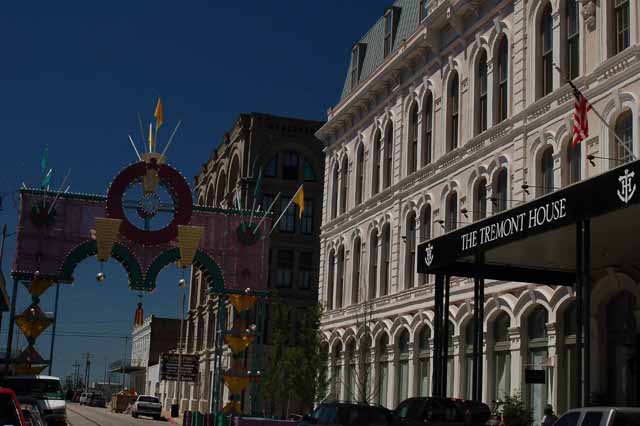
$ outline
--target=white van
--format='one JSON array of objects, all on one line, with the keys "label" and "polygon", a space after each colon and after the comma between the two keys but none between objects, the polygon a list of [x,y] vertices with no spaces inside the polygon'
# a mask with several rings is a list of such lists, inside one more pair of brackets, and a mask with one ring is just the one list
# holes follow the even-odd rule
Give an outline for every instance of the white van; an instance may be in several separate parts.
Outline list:
[{"label": "white van", "polygon": [[14,391],[19,401],[32,404],[37,405],[42,415],[43,420],[50,426],[57,425],[66,425],[66,404],[59,377],[37,375],[35,376],[16,376],[8,377],[3,380],[3,384]]}]

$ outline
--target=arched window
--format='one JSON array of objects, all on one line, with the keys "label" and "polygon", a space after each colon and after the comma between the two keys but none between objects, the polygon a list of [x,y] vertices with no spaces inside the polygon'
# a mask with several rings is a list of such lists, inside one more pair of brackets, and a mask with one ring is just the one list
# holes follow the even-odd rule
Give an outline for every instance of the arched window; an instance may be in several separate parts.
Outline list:
[{"label": "arched window", "polygon": [[606,327],[604,331],[605,340],[604,344],[607,363],[601,367],[606,368],[607,382],[607,394],[612,405],[623,406],[638,406],[638,387],[637,358],[635,363],[630,361],[637,357],[638,350],[636,318],[634,314],[637,310],[636,296],[628,291],[622,291],[612,298],[608,303],[604,312]]},{"label": "arched window", "polygon": [[[431,205],[426,203],[421,215],[420,234],[421,238],[421,242],[424,242],[430,240],[432,235],[432,218]],[[420,284],[426,284],[428,280],[428,274],[421,273],[419,276]]]},{"label": "arched window", "polygon": [[340,389],[341,381],[340,372],[342,364],[342,345],[339,341],[334,348],[333,355],[333,369],[331,377],[331,385],[332,393],[335,399],[340,399]]},{"label": "arched window", "polygon": [[565,52],[565,61],[566,67],[565,71],[568,78],[573,79],[577,78],[580,74],[579,69],[579,42],[580,38],[579,11],[579,7],[578,0],[565,0],[564,11],[566,39]]},{"label": "arched window", "polygon": [[268,162],[265,167],[264,170],[264,177],[272,178],[277,177],[278,167],[278,156],[274,155]]},{"label": "arched window", "polygon": [[215,200],[214,193],[214,188],[212,184],[208,187],[206,195],[206,205],[210,207],[214,207]]},{"label": "arched window", "polygon": [[448,104],[448,137],[447,152],[448,152],[458,147],[459,141],[459,83],[457,71],[453,71],[449,84],[448,97],[449,95]]},{"label": "arched window", "polygon": [[559,371],[563,371],[564,387],[564,392],[559,392],[560,402],[560,408],[564,411],[573,408],[578,407],[580,402],[577,399],[577,381],[575,368],[577,361],[576,341],[577,321],[577,304],[572,301],[565,311],[563,317],[564,350],[561,353],[560,363],[561,363]]},{"label": "arched window", "polygon": [[331,219],[335,219],[337,217],[338,207],[338,196],[339,174],[339,170],[337,162],[334,166],[332,177],[332,190],[331,213]]},{"label": "arched window", "polygon": [[[526,362],[531,368],[542,369],[548,361],[548,348],[547,327],[548,315],[547,310],[543,307],[538,305],[531,313],[527,319],[528,357]],[[543,412],[547,399],[547,386],[543,384],[527,384],[528,408],[532,410],[534,419],[534,424],[538,424],[542,421]],[[545,383],[549,383],[548,370],[545,369],[546,375]]]},{"label": "arched window", "polygon": [[397,389],[396,390],[396,404],[401,402],[408,398],[409,365],[409,333],[405,328],[398,338],[398,364],[396,380]]},{"label": "arched window", "polygon": [[630,151],[633,151],[633,119],[631,110],[627,109],[623,113],[618,116],[615,125],[615,133],[619,140],[612,136],[611,138],[611,142],[614,154],[614,160],[612,160],[612,167],[614,167],[628,162],[632,159]]},{"label": "arched window", "polygon": [[380,405],[387,406],[388,385],[389,365],[389,357],[388,353],[389,339],[385,331],[380,338],[378,348],[378,371],[377,386],[378,402]]},{"label": "arched window", "polygon": [[501,122],[508,117],[509,96],[508,97],[509,69],[509,49],[507,37],[503,34],[498,45],[497,56],[497,63],[495,83],[496,92],[495,107],[495,117],[494,121],[496,124]]},{"label": "arched window", "polygon": [[475,332],[475,326],[473,320],[469,320],[466,325],[464,330],[465,336],[465,364],[464,364],[466,376],[465,379],[465,393],[464,395],[466,399],[472,399],[473,370],[473,344]]},{"label": "arched window", "polygon": [[553,74],[554,70],[553,65],[553,26],[552,9],[549,1],[543,9],[540,19],[539,34],[539,46],[541,62],[539,66],[540,72],[538,97],[542,97],[552,92],[553,88]]},{"label": "arched window", "polygon": [[384,166],[384,171],[383,188],[388,188],[392,183],[393,156],[393,152],[394,146],[393,142],[394,132],[393,127],[393,123],[390,121],[387,126],[385,137],[385,142],[384,153],[385,157]]},{"label": "arched window", "polygon": [[415,284],[416,254],[416,216],[413,212],[408,216],[407,223],[405,241],[406,244],[405,249],[405,288],[413,288]]},{"label": "arched window", "polygon": [[346,381],[345,385],[346,389],[347,400],[351,401],[355,401],[355,397],[357,384],[356,378],[357,370],[357,360],[355,342],[352,338],[347,345],[346,350],[346,355],[345,359],[346,367],[345,377]]},{"label": "arched window", "polygon": [[357,205],[361,204],[363,200],[364,178],[364,148],[361,143],[358,147],[356,157],[356,185],[355,204]]},{"label": "arched window", "polygon": [[433,98],[430,91],[425,95],[423,107],[423,131],[424,133],[422,147],[422,167],[432,162],[433,127]]},{"label": "arched window", "polygon": [[573,144],[570,140],[567,145],[566,154],[566,168],[567,184],[571,184],[580,181],[581,177],[581,143]]},{"label": "arched window", "polygon": [[550,146],[545,149],[540,159],[540,168],[539,193],[540,195],[544,195],[550,193],[554,191],[554,171],[553,148]]},{"label": "arched window", "polygon": [[381,134],[379,130],[377,130],[374,137],[373,150],[372,155],[373,153],[372,190],[372,195],[376,195],[380,190],[380,185],[381,169],[380,158],[382,147]]},{"label": "arched window", "polygon": [[502,168],[496,175],[495,194],[494,196],[496,213],[502,212],[508,208],[508,173],[506,168]]},{"label": "arched window", "polygon": [[487,214],[487,183],[486,178],[482,177],[476,181],[474,196],[473,215],[475,221],[480,220],[485,218]]},{"label": "arched window", "polygon": [[359,237],[354,240],[353,247],[353,264],[352,285],[351,300],[352,304],[357,304],[360,298],[360,294],[361,254],[361,242]]},{"label": "arched window", "polygon": [[378,256],[378,237],[377,232],[378,231],[374,230],[371,235],[369,247],[369,260],[370,264],[369,269],[369,289],[368,296],[369,300],[373,300],[377,294],[378,270],[378,265],[379,261]]},{"label": "arched window", "polygon": [[493,326],[493,339],[494,343],[493,352],[493,369],[495,372],[493,384],[493,399],[504,399],[506,395],[511,395],[511,386],[510,375],[511,369],[509,329],[510,325],[510,316],[502,311],[494,321]]},{"label": "arched window", "polygon": [[227,192],[227,188],[226,190],[227,184],[226,175],[224,171],[223,170],[218,180],[216,191],[216,205],[220,207],[225,200],[225,196]]},{"label": "arched window", "polygon": [[343,306],[344,282],[344,263],[345,257],[344,250],[344,246],[341,246],[338,251],[337,270],[337,275],[336,298],[336,303],[335,307],[338,309]]},{"label": "arched window", "polygon": [[418,163],[418,105],[414,102],[410,109],[409,116],[409,130],[408,134],[409,138],[408,155],[407,174],[411,174],[417,171]]},{"label": "arched window", "polygon": [[348,159],[345,155],[342,162],[341,173],[341,189],[340,214],[344,214],[347,209],[348,199]]},{"label": "arched window", "polygon": [[332,250],[329,254],[327,269],[327,296],[326,305],[328,310],[332,310],[334,305],[333,301],[334,297],[334,291],[335,269],[335,252]]},{"label": "arched window", "polygon": [[452,191],[447,198],[446,208],[445,231],[448,232],[457,229],[458,221],[458,204],[457,193],[456,191]]},{"label": "arched window", "polygon": [[360,360],[361,375],[358,379],[357,384],[357,402],[371,402],[372,394],[372,378],[373,374],[371,349],[372,348],[370,332],[366,328],[365,335],[361,337],[359,350]]},{"label": "arched window", "polygon": [[487,64],[487,56],[486,52],[483,48],[479,55],[476,70],[476,116],[475,135],[479,134],[483,132],[487,129],[488,120],[487,116],[488,110],[488,102],[487,95],[488,91]]},{"label": "arched window", "polygon": [[612,32],[614,37],[612,41],[611,51],[613,55],[618,54],[630,46],[630,0],[608,0],[610,11]]},{"label": "arched window", "polygon": [[446,397],[454,397],[454,377],[455,373],[454,352],[454,344],[453,339],[455,330],[454,325],[449,319],[447,324],[448,342],[447,369],[447,376]]},{"label": "arched window", "polygon": [[391,236],[390,225],[386,224],[383,229],[382,242],[382,261],[381,282],[381,286],[380,295],[384,296],[388,294],[391,268],[390,269],[391,246]]},{"label": "arched window", "polygon": [[419,387],[418,391],[420,397],[425,397],[430,395],[430,358],[429,351],[430,329],[425,324],[420,331],[418,340],[419,346]]}]

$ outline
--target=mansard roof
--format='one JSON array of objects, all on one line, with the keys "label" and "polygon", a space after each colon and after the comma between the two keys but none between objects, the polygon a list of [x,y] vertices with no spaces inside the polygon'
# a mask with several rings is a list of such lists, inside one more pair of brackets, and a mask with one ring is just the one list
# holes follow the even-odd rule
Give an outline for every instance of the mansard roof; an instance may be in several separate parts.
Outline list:
[{"label": "mansard roof", "polygon": [[[359,44],[364,47],[361,59],[361,67],[358,82],[364,81],[385,61],[384,54],[384,12],[378,20],[359,41],[353,45]],[[398,15],[395,18],[395,32],[393,36],[392,52],[396,50],[402,43],[406,39],[418,28],[420,19],[419,6],[419,0],[396,0],[392,6]],[[350,62],[341,96],[341,100],[348,96],[352,89],[350,75],[349,71],[353,65]]]}]

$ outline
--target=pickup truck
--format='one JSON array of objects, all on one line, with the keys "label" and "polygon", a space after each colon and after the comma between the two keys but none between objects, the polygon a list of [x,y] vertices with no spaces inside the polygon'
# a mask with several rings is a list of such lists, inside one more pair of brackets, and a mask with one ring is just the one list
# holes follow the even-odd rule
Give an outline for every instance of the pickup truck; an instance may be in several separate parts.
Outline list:
[{"label": "pickup truck", "polygon": [[140,395],[133,404],[131,412],[132,417],[136,418],[139,416],[147,416],[152,417],[157,420],[161,419],[161,415],[162,405],[158,397],[146,395]]},{"label": "pickup truck", "polygon": [[575,409],[568,411],[555,422],[553,426],[631,426],[640,425],[640,408],[622,407],[590,407]]}]

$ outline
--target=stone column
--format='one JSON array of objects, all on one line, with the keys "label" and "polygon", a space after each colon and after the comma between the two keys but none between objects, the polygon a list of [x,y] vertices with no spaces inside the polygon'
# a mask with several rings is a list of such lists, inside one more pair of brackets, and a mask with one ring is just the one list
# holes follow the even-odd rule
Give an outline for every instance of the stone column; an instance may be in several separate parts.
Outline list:
[{"label": "stone column", "polygon": [[[559,10],[554,8],[555,2],[551,2],[552,6],[553,46],[553,60],[555,64],[560,65],[561,63],[561,43],[562,45],[561,36],[561,30],[560,26],[561,18],[561,14]],[[563,80],[559,73],[554,69],[553,72],[553,90],[557,89],[563,85]]]},{"label": "stone column", "polygon": [[487,129],[491,128],[494,122],[494,116],[496,112],[497,104],[494,99],[495,90],[497,86],[497,77],[495,72],[494,72],[496,60],[493,56],[493,52],[491,52],[487,48]]},{"label": "stone column", "polygon": [[388,356],[390,361],[388,364],[388,383],[387,398],[386,407],[395,407],[395,403],[397,396],[396,376],[398,369],[398,354],[396,350],[395,345],[393,345],[393,349],[389,349]]},{"label": "stone column", "polygon": [[416,377],[416,371],[420,371],[416,367],[416,360],[419,350],[415,349],[419,346],[414,343],[408,343],[408,351],[409,355],[408,364],[408,397],[413,397],[417,395],[416,386],[417,382]]},{"label": "stone column", "polygon": [[[463,382],[462,379],[463,362],[465,361],[465,357],[461,350],[460,345],[460,336],[453,336],[453,361],[454,369],[452,393],[452,397],[459,397],[463,394],[462,385]],[[451,385],[447,382],[447,389]]]},{"label": "stone column", "polygon": [[510,393],[513,394],[524,391],[524,384],[522,374],[523,369],[522,362],[522,345],[520,331],[520,327],[510,327],[509,330],[510,350],[511,366],[511,388]]}]

